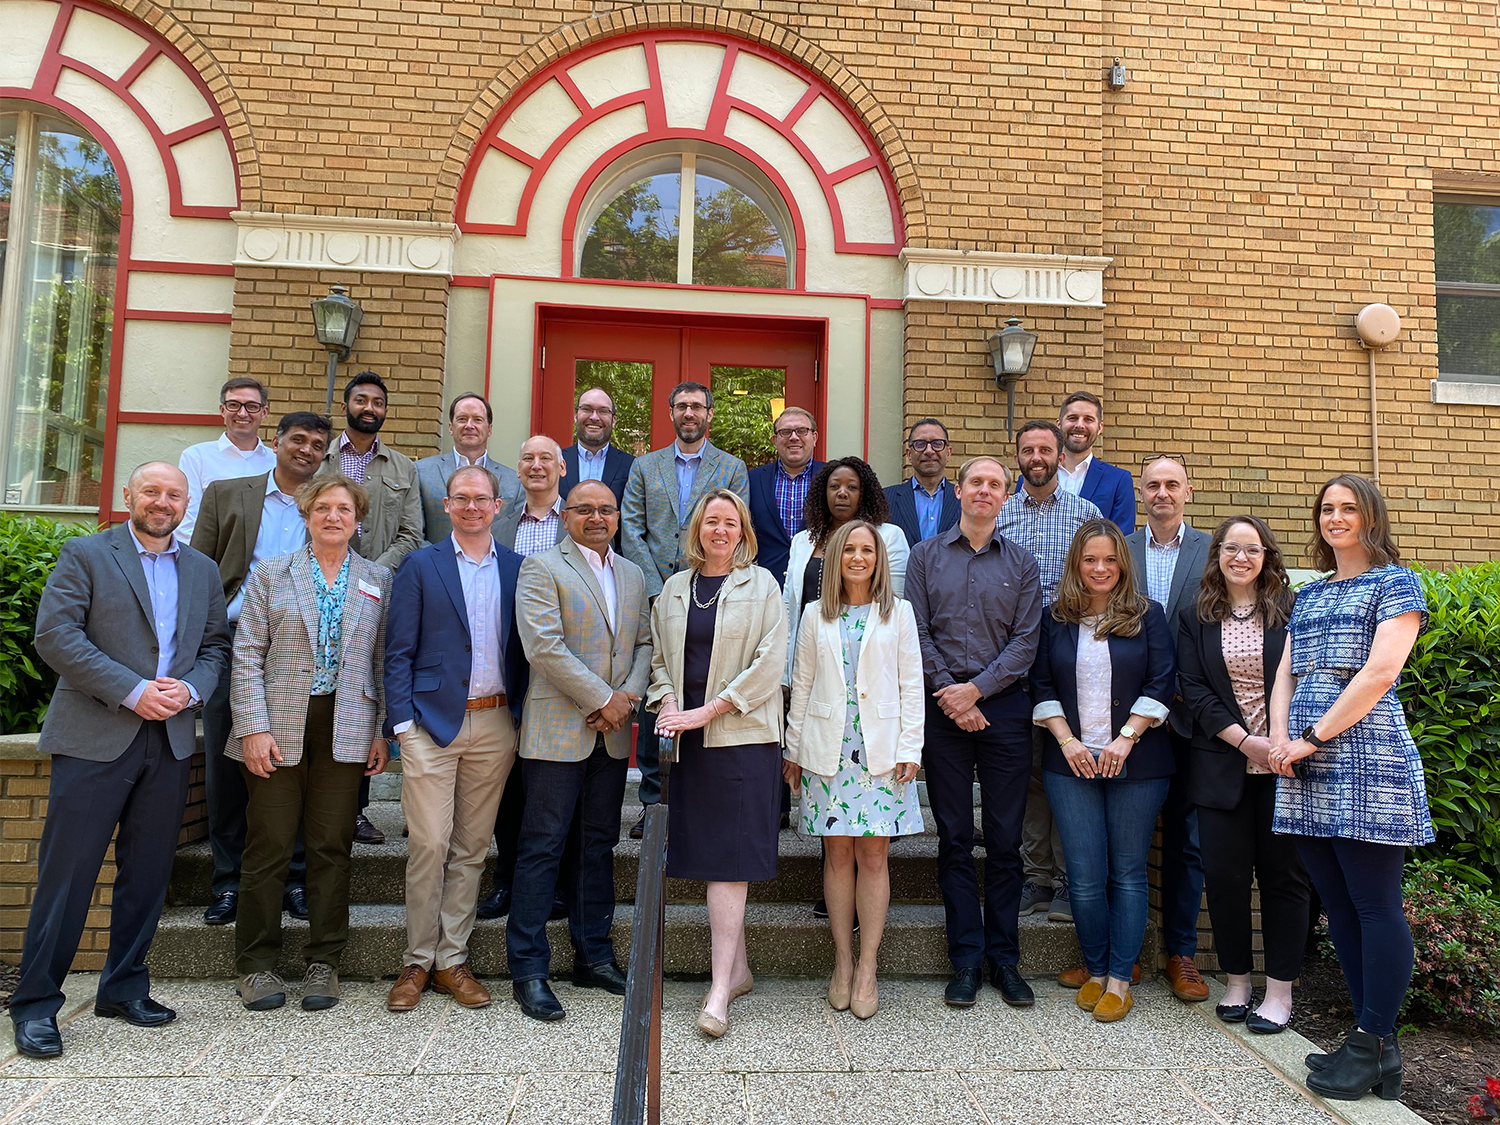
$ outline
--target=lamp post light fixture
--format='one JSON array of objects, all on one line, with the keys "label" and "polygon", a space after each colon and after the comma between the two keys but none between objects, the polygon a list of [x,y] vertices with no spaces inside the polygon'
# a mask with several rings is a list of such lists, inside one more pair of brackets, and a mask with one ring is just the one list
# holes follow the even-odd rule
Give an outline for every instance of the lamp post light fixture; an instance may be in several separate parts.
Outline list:
[{"label": "lamp post light fixture", "polygon": [[327,296],[310,301],[318,342],[328,349],[328,381],[325,414],[331,414],[337,367],[339,362],[348,358],[361,324],[363,313],[361,306],[349,299],[347,287],[333,284]]},{"label": "lamp post light fixture", "polygon": [[1005,328],[990,337],[988,342],[995,371],[997,385],[1007,392],[1007,431],[1014,436],[1014,405],[1016,384],[1027,374],[1038,338],[1037,334],[1023,330],[1019,317],[1010,317]]}]

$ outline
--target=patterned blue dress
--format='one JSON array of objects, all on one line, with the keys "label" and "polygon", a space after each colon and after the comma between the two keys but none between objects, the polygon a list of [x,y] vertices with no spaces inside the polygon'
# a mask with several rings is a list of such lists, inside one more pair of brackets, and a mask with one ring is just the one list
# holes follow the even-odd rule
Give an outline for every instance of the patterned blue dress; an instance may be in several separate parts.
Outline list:
[{"label": "patterned blue dress", "polygon": [[[1415,846],[1433,842],[1434,834],[1428,809],[1422,763],[1393,685],[1364,718],[1305,760],[1305,779],[1278,777],[1274,832],[1319,837],[1342,837],[1381,844]],[[1341,581],[1319,579],[1300,590],[1288,628],[1292,671],[1297,678],[1288,725],[1293,738],[1324,715],[1368,659],[1378,624],[1407,612],[1420,611],[1425,630],[1428,606],[1417,575],[1406,568],[1389,564]]]},{"label": "patterned blue dress", "polygon": [[844,676],[846,684],[846,719],[839,770],[831,779],[803,770],[798,823],[803,836],[891,836],[921,833],[924,828],[916,782],[895,783],[894,771],[881,775],[871,774],[864,763],[864,748],[855,683],[861,644],[871,606],[845,607],[839,620]]}]

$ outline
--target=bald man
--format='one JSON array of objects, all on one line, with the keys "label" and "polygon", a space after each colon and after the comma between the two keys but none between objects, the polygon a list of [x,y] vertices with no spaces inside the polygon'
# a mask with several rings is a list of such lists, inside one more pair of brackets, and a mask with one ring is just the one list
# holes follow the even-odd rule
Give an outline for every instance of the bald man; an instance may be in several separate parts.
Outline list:
[{"label": "bald man", "polygon": [[129,523],[66,543],[42,594],[36,620],[35,648],[59,677],[37,747],[52,755],[48,805],[19,981],[10,1006],[18,1052],[34,1059],[57,1057],[64,1048],[55,1018],[64,1001],[62,985],[78,947],[104,857],[118,825],[109,947],[93,1014],[151,1028],[169,1023],[176,1013],[151,999],[146,957],[163,907],[185,805],[197,713],[226,671],[230,647],[223,587],[214,561],[174,538],[189,504],[189,480],[176,466],[154,461],[135,469],[122,493]]},{"label": "bald man", "polygon": [[495,540],[524,557],[552,549],[563,537],[561,484],[566,472],[562,449],[553,438],[536,434],[523,443],[517,465],[520,492],[505,501],[493,527]]}]

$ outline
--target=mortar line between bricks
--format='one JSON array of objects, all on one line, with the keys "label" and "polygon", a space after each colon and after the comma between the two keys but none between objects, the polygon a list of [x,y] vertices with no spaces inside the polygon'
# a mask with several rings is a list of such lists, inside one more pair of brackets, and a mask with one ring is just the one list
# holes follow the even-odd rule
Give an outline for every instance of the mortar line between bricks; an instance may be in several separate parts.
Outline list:
[{"label": "mortar line between bricks", "polygon": [[255,1122],[255,1125],[266,1125],[275,1109],[299,1079],[295,1076],[288,1079],[285,1085],[279,1090]]},{"label": "mortar line between bricks", "polygon": [[1193,1102],[1197,1104],[1217,1122],[1221,1125],[1231,1125],[1226,1119],[1216,1111],[1194,1090],[1184,1081],[1177,1071],[1168,1072],[1173,1082],[1184,1091]]},{"label": "mortar line between bricks", "polygon": [[967,1082],[966,1077],[963,1073],[955,1069],[953,1073],[959,1082],[984,1125],[993,1125],[993,1122],[979,1101],[977,1095]]},{"label": "mortar line between bricks", "polygon": [[[6,1125],[10,1122],[17,1121],[24,1112],[34,1105],[50,1091],[63,1083],[67,1079],[60,1077],[48,1082],[29,1098],[0,1120],[0,1125]],[[12,1079],[19,1082],[24,1079]]]}]

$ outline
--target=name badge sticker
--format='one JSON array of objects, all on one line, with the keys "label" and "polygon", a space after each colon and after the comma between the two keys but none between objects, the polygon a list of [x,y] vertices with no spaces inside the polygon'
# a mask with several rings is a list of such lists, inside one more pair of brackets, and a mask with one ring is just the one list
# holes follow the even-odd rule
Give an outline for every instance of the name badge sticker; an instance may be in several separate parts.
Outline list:
[{"label": "name badge sticker", "polygon": [[363,580],[359,580],[358,585],[360,592],[366,596],[378,602],[381,600],[379,587]]}]

